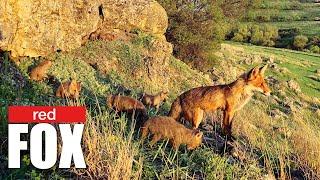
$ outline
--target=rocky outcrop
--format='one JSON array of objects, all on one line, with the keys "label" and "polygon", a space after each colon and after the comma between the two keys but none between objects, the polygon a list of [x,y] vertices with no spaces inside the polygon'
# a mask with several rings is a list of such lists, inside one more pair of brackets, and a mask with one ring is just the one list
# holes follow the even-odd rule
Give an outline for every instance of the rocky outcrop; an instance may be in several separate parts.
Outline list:
[{"label": "rocky outcrop", "polygon": [[47,0],[0,0],[0,49],[11,52],[11,57],[28,56],[32,57],[43,56],[58,50],[69,51],[79,47],[86,42],[91,34],[98,31],[102,33],[106,31],[127,32],[135,29],[139,29],[158,37],[164,38],[163,35],[167,27],[167,16],[165,11],[155,0],[76,0],[72,1],[58,0],[53,1]]},{"label": "rocky outcrop", "polygon": [[101,27],[101,30],[119,29],[120,30],[129,32],[133,30],[138,29],[144,32],[152,34],[158,37],[162,37],[166,30],[168,25],[168,20],[166,12],[162,6],[155,1],[151,0],[106,0],[102,2],[101,8],[103,19],[103,23]]},{"label": "rocky outcrop", "polygon": [[293,80],[291,80],[287,81],[287,83],[288,87],[297,93],[301,93],[301,89],[299,84],[297,84],[299,83]]},{"label": "rocky outcrop", "polygon": [[84,37],[98,28],[99,16],[98,8],[99,4],[95,1],[85,1],[81,0],[69,1],[59,0],[55,1],[47,0],[2,0],[0,3],[0,29],[2,36],[0,40],[0,47],[2,50],[11,51],[11,56],[15,57],[24,56],[36,57],[39,56],[44,56],[51,52],[59,50],[67,51],[79,47],[83,42]]}]

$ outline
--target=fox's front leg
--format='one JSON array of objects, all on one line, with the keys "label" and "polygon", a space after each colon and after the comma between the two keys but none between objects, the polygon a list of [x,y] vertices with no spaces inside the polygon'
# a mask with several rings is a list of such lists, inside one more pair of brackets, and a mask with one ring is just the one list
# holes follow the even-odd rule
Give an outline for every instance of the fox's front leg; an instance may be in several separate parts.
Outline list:
[{"label": "fox's front leg", "polygon": [[204,115],[204,111],[202,109],[198,108],[194,110],[193,119],[192,124],[193,122],[193,128],[196,129],[198,128],[200,123],[201,123],[202,120]]},{"label": "fox's front leg", "polygon": [[234,115],[234,111],[230,108],[226,109],[224,112],[223,127],[223,132],[226,136],[227,135],[231,136],[232,120]]},{"label": "fox's front leg", "polygon": [[154,134],[150,143],[151,148],[155,143],[161,139],[161,135],[159,134]]}]

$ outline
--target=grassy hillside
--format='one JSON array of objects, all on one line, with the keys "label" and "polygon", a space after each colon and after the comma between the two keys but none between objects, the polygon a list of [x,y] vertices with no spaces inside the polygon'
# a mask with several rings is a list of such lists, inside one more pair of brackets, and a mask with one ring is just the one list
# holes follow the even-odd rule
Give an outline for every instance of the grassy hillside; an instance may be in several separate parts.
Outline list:
[{"label": "grassy hillside", "polygon": [[286,29],[291,29],[296,28],[300,29],[302,34],[311,37],[319,35],[320,29],[320,20],[316,21],[320,16],[320,3],[315,3],[311,2],[301,3],[300,1],[278,0],[262,0],[262,4],[253,10],[249,11],[247,15],[244,20],[245,22],[249,22],[263,24],[268,24],[273,25],[281,29],[285,28]]},{"label": "grassy hillside", "polygon": [[285,73],[274,72],[274,71],[269,74],[275,76],[280,80],[285,81],[292,79],[297,81],[301,86],[302,92],[311,97],[315,97],[320,98],[320,85],[319,76],[316,71],[316,70],[320,68],[320,55],[317,54],[307,53],[297,51],[275,48],[270,48],[258,46],[250,45],[242,45],[233,43],[234,46],[243,48],[245,52],[250,53],[256,54],[260,54],[263,56],[270,56],[274,58],[277,64],[277,68],[286,68],[288,71]]},{"label": "grassy hillside", "polygon": [[[2,58],[0,71],[6,75],[0,77],[1,83],[0,89],[1,117],[1,141],[6,142],[6,116],[7,106],[12,104],[27,105],[87,105],[88,115],[83,141],[83,148],[88,169],[59,170],[56,166],[48,171],[35,170],[30,163],[30,158],[24,154],[22,169],[7,171],[6,146],[5,142],[1,146],[1,159],[4,163],[0,166],[1,178],[14,178],[18,177],[33,178],[58,178],[63,177],[123,179],[243,179],[280,178],[314,178],[319,177],[320,163],[320,128],[319,101],[319,74],[314,72],[319,67],[320,57],[316,55],[290,51],[237,44],[223,44],[221,50],[215,54],[218,56],[216,64],[213,68],[220,82],[211,82],[207,75],[194,70],[179,60],[171,56],[168,60],[168,67],[164,70],[169,79],[168,86],[170,93],[170,99],[160,108],[159,112],[153,109],[148,110],[150,116],[166,114],[170,107],[172,100],[182,92],[193,87],[215,83],[226,83],[231,82],[244,72],[253,67],[262,63],[270,63],[267,75],[272,76],[267,80],[275,94],[271,97],[266,97],[258,93],[250,103],[235,116],[233,133],[237,139],[233,142],[229,142],[222,136],[220,125],[221,113],[208,114],[201,129],[205,134],[205,138],[201,147],[193,151],[189,151],[183,146],[177,151],[173,150],[168,141],[160,141],[155,147],[150,147],[147,140],[143,145],[139,139],[139,133],[133,129],[134,122],[125,116],[118,116],[105,106],[105,95],[119,93],[135,97],[143,91],[154,92],[159,91],[165,83],[161,81],[149,81],[147,75],[133,76],[132,71],[139,72],[146,69],[144,62],[145,51],[149,51],[148,40],[141,43],[117,41],[109,42],[93,41],[72,52],[52,54],[49,58],[55,62],[49,74],[55,77],[55,80],[48,80],[38,83],[28,81],[28,70],[42,60],[26,58],[17,66],[13,65],[6,54]],[[57,82],[66,80],[70,78],[76,79],[82,82],[83,88],[80,99],[76,102],[55,98],[54,93]],[[102,71],[89,64],[97,59],[111,69],[107,71]],[[287,82],[292,79],[301,87],[301,92],[289,87]]]}]

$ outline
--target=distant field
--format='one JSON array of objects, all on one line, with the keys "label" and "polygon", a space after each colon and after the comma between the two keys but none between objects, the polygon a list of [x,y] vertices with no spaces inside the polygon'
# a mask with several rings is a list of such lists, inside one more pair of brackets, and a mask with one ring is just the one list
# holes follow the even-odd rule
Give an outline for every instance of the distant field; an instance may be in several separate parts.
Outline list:
[{"label": "distant field", "polygon": [[320,35],[320,21],[315,21],[315,19],[320,18],[320,3],[301,3],[297,1],[293,1],[281,0],[283,1],[275,0],[269,1],[263,1],[262,5],[259,8],[249,11],[245,19],[245,23],[252,22],[250,23],[269,24],[274,25],[280,28],[300,28],[302,34],[310,37]]},{"label": "distant field", "polygon": [[291,22],[275,22],[267,23],[265,24],[270,24],[278,27],[279,28],[300,28],[302,34],[307,36],[310,37],[315,36],[319,36],[320,34],[320,21],[293,21]]}]

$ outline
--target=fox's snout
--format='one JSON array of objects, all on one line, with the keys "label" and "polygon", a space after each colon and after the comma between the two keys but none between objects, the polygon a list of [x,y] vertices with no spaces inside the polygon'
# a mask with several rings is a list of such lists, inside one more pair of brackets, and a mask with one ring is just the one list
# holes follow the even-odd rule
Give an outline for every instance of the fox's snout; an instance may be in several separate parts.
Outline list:
[{"label": "fox's snout", "polygon": [[267,96],[270,96],[271,95],[271,91],[267,84],[264,82],[262,87],[263,91],[263,94]]},{"label": "fox's snout", "polygon": [[269,92],[264,92],[264,95],[269,96],[271,95],[271,91],[267,91]]}]

